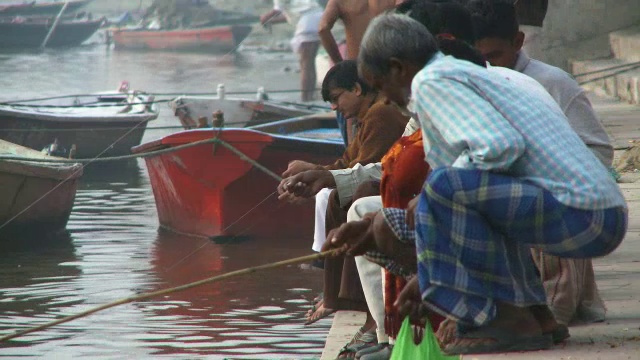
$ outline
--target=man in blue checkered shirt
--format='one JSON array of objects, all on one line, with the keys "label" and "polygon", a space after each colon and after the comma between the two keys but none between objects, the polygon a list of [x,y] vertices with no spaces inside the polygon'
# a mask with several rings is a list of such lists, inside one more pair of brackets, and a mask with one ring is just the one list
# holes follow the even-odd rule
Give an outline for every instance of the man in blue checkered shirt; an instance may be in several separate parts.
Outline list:
[{"label": "man in blue checkered shirt", "polygon": [[488,353],[547,349],[552,345],[551,335],[544,332],[531,308],[546,305],[545,295],[530,255],[530,248],[538,248],[560,257],[587,258],[607,255],[618,246],[626,233],[627,208],[619,189],[608,172],[567,123],[565,115],[556,107],[550,107],[535,94],[526,92],[485,69],[440,53],[433,37],[421,24],[402,15],[382,15],[372,22],[363,40],[359,58],[359,67],[365,79],[400,106],[407,106],[419,119],[423,133],[426,159],[433,171],[409,211],[388,208],[366,217],[363,221],[348,223],[329,236],[327,247],[339,247],[352,255],[381,253],[394,259],[396,272],[404,268],[419,274],[408,285],[397,304],[405,314],[422,308],[442,314],[457,323],[457,337],[443,349],[450,354]]}]

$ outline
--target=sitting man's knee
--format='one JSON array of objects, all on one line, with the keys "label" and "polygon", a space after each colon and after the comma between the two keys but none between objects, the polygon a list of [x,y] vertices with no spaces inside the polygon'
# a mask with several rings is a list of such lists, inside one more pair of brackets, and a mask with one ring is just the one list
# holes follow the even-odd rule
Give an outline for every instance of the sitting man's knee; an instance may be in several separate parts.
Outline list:
[{"label": "sitting man's knee", "polygon": [[372,212],[379,211],[382,207],[382,202],[380,196],[368,196],[370,197],[365,197],[355,200],[349,209],[347,215],[347,221],[357,221],[362,220],[365,214]]},{"label": "sitting man's knee", "polygon": [[353,196],[354,199],[357,199],[370,196],[375,196],[380,195],[380,181],[369,181],[363,183],[359,185],[355,192]]}]

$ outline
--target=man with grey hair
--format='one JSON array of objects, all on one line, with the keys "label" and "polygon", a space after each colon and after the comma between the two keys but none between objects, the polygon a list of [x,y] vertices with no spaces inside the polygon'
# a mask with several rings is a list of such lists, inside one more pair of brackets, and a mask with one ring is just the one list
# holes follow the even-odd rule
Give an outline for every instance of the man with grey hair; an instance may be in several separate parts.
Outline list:
[{"label": "man with grey hair", "polygon": [[627,208],[619,189],[605,167],[601,165],[568,124],[562,111],[500,76],[470,63],[440,54],[432,35],[419,23],[405,16],[383,14],[372,22],[362,42],[358,63],[363,77],[399,106],[409,106],[419,120],[423,132],[425,159],[433,170],[422,190],[407,210],[387,208],[345,225],[329,235],[326,248],[338,248],[352,255],[366,254],[397,274],[417,273],[400,296],[397,305],[402,313],[409,314],[425,308],[448,317],[457,323],[459,336],[444,347],[448,354],[461,354],[540,350],[552,346],[551,336],[544,333],[531,307],[546,306],[546,297],[529,253],[531,246],[562,257],[588,258],[609,254],[620,244],[626,232]]}]

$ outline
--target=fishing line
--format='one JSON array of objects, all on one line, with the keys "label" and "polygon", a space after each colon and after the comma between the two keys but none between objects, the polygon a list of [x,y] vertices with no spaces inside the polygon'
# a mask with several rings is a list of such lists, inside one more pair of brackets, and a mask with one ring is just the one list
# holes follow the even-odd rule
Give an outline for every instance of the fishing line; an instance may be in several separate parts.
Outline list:
[{"label": "fishing line", "polygon": [[263,270],[267,270],[290,265],[305,263],[331,256],[337,253],[340,249],[333,249],[322,253],[294,258],[286,260],[230,272],[224,274],[211,277],[179,286],[142,294],[121,299],[72,315],[37,326],[18,331],[0,338],[0,342],[5,342],[24,335],[50,328],[57,325],[90,315],[97,312],[117,306],[173,293],[193,288],[203,285],[228,279],[237,276],[251,274]]}]

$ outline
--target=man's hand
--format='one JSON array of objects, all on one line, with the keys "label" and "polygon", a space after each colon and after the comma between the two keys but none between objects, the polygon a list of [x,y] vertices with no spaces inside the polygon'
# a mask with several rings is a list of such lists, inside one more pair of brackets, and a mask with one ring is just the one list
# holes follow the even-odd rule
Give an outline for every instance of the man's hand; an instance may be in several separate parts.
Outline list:
[{"label": "man's hand", "polygon": [[283,172],[282,177],[287,178],[296,175],[305,171],[314,170],[319,170],[320,166],[318,165],[307,162],[300,160],[294,160],[289,163],[287,170]]},{"label": "man's hand", "polygon": [[268,12],[260,16],[260,21],[262,26],[265,26],[272,23],[279,22],[275,20],[281,20],[279,19],[283,13],[279,10],[273,9]]},{"label": "man's hand", "polygon": [[335,179],[329,170],[311,170],[309,171],[305,171],[294,176],[283,179],[278,187],[279,199],[283,199],[286,198],[285,193],[289,193],[295,196],[308,198],[316,195],[321,189],[335,187]]},{"label": "man's hand", "polygon": [[423,304],[419,286],[418,277],[414,276],[406,285],[399,295],[393,306],[396,308],[401,319],[403,319],[408,315],[414,324],[423,323],[424,318],[428,312],[428,308]]},{"label": "man's hand", "polygon": [[411,200],[408,204],[406,214],[406,220],[405,220],[410,229],[415,229],[415,215],[416,209],[421,195],[417,195],[416,197]]},{"label": "man's hand", "polygon": [[338,254],[345,253],[350,256],[358,256],[376,248],[373,226],[374,219],[377,213],[369,213],[364,216],[362,220],[349,222],[342,225],[340,227],[329,232],[327,239],[323,247],[323,251],[334,249],[339,249]]},{"label": "man's hand", "polygon": [[283,194],[279,195],[279,200],[287,202],[294,205],[302,205],[312,200],[308,199],[310,198],[298,197],[288,192],[284,192]]}]

